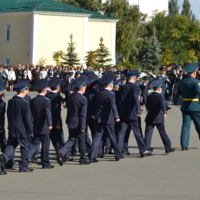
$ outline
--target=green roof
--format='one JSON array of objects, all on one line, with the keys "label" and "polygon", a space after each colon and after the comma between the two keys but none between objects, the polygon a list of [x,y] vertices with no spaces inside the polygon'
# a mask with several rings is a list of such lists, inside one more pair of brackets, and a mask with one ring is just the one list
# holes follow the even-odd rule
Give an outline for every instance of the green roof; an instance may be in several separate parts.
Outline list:
[{"label": "green roof", "polygon": [[17,12],[36,11],[57,12],[71,13],[86,14],[91,15],[90,18],[99,19],[104,19],[117,20],[114,18],[110,17],[84,9],[66,4],[62,3],[52,0],[0,0],[0,13],[13,12]]}]

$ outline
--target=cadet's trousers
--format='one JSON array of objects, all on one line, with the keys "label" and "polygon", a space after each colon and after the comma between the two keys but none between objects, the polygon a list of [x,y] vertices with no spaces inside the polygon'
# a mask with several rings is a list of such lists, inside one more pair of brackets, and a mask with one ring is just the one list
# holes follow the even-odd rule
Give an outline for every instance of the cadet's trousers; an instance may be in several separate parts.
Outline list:
[{"label": "cadet's trousers", "polygon": [[2,155],[3,155],[6,161],[6,163],[11,159],[13,158],[13,154],[15,153],[15,150],[18,145],[20,145],[21,161],[20,163],[19,161],[19,169],[21,170],[27,168],[28,160],[27,154],[28,150],[28,138],[21,138],[13,137],[9,137],[8,140],[8,144]]},{"label": "cadet's trousers", "polygon": [[104,133],[109,136],[114,152],[116,158],[120,158],[122,154],[121,153],[120,149],[118,148],[117,141],[115,134],[115,125],[113,124],[104,124],[96,123],[95,126],[95,134],[93,138],[91,149],[89,155],[90,159],[96,159],[98,154],[100,145],[101,139]]},{"label": "cadet's trousers", "polygon": [[63,147],[65,143],[63,134],[63,130],[61,129],[59,130],[55,128],[54,127],[51,131],[50,138],[55,150],[57,151]]},{"label": "cadet's trousers", "polygon": [[169,150],[171,146],[171,142],[167,134],[166,135],[165,127],[164,123],[156,124],[148,124],[147,122],[145,132],[145,138],[146,150],[150,150],[151,146],[151,142],[154,128],[154,126],[156,126],[158,130],[164,146],[167,151],[168,148]]},{"label": "cadet's trousers", "polygon": [[183,118],[182,122],[181,139],[181,146],[184,147],[188,147],[189,143],[190,135],[190,131],[191,121],[193,120],[195,127],[196,130],[198,134],[200,140],[200,112],[196,111],[183,111],[182,109],[182,118]]},{"label": "cadet's trousers", "polygon": [[85,158],[86,149],[85,146],[85,137],[86,133],[84,132],[82,132],[78,129],[69,129],[69,137],[66,143],[65,144],[59,151],[62,155],[64,157],[67,153],[67,155],[71,155],[72,147],[75,143],[77,138],[78,138],[78,143],[79,145],[80,157],[81,155],[80,160],[86,159]]},{"label": "cadet's trousers", "polygon": [[4,150],[5,150],[7,145],[7,141],[6,138],[5,133],[0,133],[0,143],[1,151],[4,152]]},{"label": "cadet's trousers", "polygon": [[128,144],[131,130],[131,126],[129,125],[127,128],[126,132],[125,133],[124,139],[123,150],[124,155],[125,154],[129,152],[128,148]]},{"label": "cadet's trousers", "polygon": [[42,166],[46,166],[50,165],[49,159],[49,155],[50,139],[50,134],[44,134],[42,135],[34,135],[32,143],[29,148],[28,153],[28,159],[32,158],[34,153],[38,148],[38,146],[41,142],[42,145],[41,154],[41,160]]},{"label": "cadet's trousers", "polygon": [[139,120],[128,120],[120,122],[120,128],[117,136],[118,144],[119,147],[121,151],[123,151],[124,145],[124,140],[125,134],[129,125],[130,125],[136,139],[136,141],[138,145],[139,151],[140,153],[144,153],[146,149],[145,146],[144,139],[143,139],[139,124]]}]

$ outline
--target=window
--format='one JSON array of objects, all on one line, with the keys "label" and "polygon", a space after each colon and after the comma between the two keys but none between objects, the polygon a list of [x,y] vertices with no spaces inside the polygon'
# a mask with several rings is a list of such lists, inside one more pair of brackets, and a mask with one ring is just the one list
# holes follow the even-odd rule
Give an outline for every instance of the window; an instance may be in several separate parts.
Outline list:
[{"label": "window", "polygon": [[10,25],[6,25],[5,36],[5,41],[10,41]]},{"label": "window", "polygon": [[4,64],[4,65],[8,65],[6,66],[10,65],[10,59],[5,59]]}]

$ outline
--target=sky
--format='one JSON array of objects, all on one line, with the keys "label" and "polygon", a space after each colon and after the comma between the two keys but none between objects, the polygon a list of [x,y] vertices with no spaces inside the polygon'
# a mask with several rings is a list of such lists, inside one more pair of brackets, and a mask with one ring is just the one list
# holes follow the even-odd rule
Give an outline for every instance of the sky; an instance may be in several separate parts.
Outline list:
[{"label": "sky", "polygon": [[[199,21],[200,19],[200,11],[199,13],[200,5],[200,0],[190,0],[191,7],[193,14],[195,14],[196,17]],[[182,7],[183,0],[178,0],[178,2],[181,9]]]}]

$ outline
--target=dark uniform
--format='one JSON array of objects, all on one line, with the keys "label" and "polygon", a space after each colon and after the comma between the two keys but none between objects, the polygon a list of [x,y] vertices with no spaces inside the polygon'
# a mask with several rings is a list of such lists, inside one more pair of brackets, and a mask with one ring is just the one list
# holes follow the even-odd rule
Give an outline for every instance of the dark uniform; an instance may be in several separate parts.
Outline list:
[{"label": "dark uniform", "polygon": [[74,82],[74,78],[71,76],[73,76],[73,72],[69,72],[69,77],[68,77],[63,81],[62,86],[62,91],[65,95],[66,108],[68,105],[68,101],[72,91],[73,91],[73,90],[72,86]]},{"label": "dark uniform", "polygon": [[[21,159],[19,163],[19,171],[22,172],[29,172],[34,170],[27,168],[28,160],[27,154],[28,148],[28,135],[32,133],[33,133],[31,115],[30,106],[28,102],[20,95],[15,95],[8,103],[7,115],[8,119],[8,128],[9,132],[8,145],[0,158],[1,163],[2,167],[2,171],[4,170],[4,166],[13,156],[13,154],[17,146],[20,145]],[[29,84],[29,81],[22,81],[15,84],[14,87],[17,91],[22,91],[27,89]]]},{"label": "dark uniform", "polygon": [[[148,88],[148,82],[142,82],[140,86],[141,90],[141,96],[142,98],[141,103],[143,107],[144,105],[147,109],[147,99],[149,86]],[[143,80],[149,80],[149,77],[145,76],[144,78],[143,76]]]},{"label": "dark uniform", "polygon": [[61,106],[63,98],[56,92],[52,91],[54,90],[60,86],[61,80],[60,78],[54,77],[48,82],[48,87],[49,87],[53,90],[44,96],[51,100],[51,107],[52,121],[53,127],[51,131],[50,137],[53,145],[56,151],[63,147],[64,143],[65,143],[64,138],[63,130],[62,125],[61,110]]},{"label": "dark uniform", "polygon": [[[147,108],[148,112],[145,120],[146,124],[145,135],[145,139],[146,149],[150,151],[152,150],[151,145],[151,141],[154,128],[154,126],[156,126],[158,130],[165,148],[166,153],[169,153],[174,151],[176,149],[172,148],[171,147],[171,142],[169,138],[166,133],[165,129],[164,120],[164,114],[167,114],[165,105],[164,96],[161,94],[155,91],[152,94],[147,97]],[[150,85],[150,87],[153,87],[154,89],[161,88],[164,81],[162,80],[155,80],[157,81],[153,81]]]},{"label": "dark uniform", "polygon": [[[117,109],[115,102],[115,96],[112,92],[105,88],[98,93],[96,98],[96,102],[95,123],[95,134],[93,138],[91,150],[89,154],[89,159],[90,157],[91,162],[97,162],[96,158],[98,153],[101,140],[102,137],[104,133],[109,136],[115,155],[115,159],[118,161],[122,158],[122,154],[118,147],[117,142],[117,140],[115,134],[115,120],[120,118],[119,117]],[[102,77],[101,82],[102,85],[107,85],[112,83],[115,77],[114,73],[110,72],[109,72],[104,76]]]},{"label": "dark uniform", "polygon": [[[51,107],[51,101],[42,94],[38,94],[36,97],[31,100],[30,104],[33,120],[33,130],[34,136],[33,141],[29,148],[28,153],[28,158],[30,159],[38,148],[38,144],[42,143],[41,157],[42,168],[52,168],[54,167],[50,165],[49,159],[49,155],[50,137],[49,138],[50,132],[49,127],[53,126],[52,122]],[[42,91],[46,89],[48,83],[46,79],[42,79],[37,82],[36,82],[34,86],[34,90],[38,91]]]},{"label": "dark uniform", "polygon": [[[146,156],[146,150],[144,141],[139,127],[138,116],[139,115],[141,114],[139,97],[140,95],[140,88],[135,84],[131,82],[127,82],[125,85],[121,86],[119,91],[120,93],[120,121],[121,119],[120,125],[120,129],[117,136],[118,141],[118,145],[121,151],[122,149],[123,151],[124,137],[128,127],[131,126],[137,142],[141,156]],[[138,74],[138,70],[134,70],[127,73],[127,76],[130,77],[136,76]]]},{"label": "dark uniform", "polygon": [[[199,122],[200,116],[200,105],[199,101],[200,97],[200,82],[191,76],[188,76],[188,77],[180,81],[178,87],[178,91],[179,95],[183,95],[182,96],[183,101],[181,107],[183,121],[181,133],[181,144],[182,150],[188,150],[189,141],[190,137],[190,130],[191,122],[193,119],[195,127],[199,137],[200,139],[200,120]],[[188,73],[192,73],[196,71],[199,64],[195,63],[190,63],[184,70]]]},{"label": "dark uniform", "polygon": [[[79,162],[81,164],[89,164],[89,163],[86,159],[85,152],[86,154],[85,139],[86,124],[87,106],[87,100],[83,95],[83,94],[79,92],[74,92],[76,93],[71,94],[68,103],[68,109],[66,123],[68,126],[69,132],[69,136],[68,140],[65,144],[57,153],[57,159],[58,163],[62,166],[63,164],[63,160],[62,162],[63,157],[67,154],[70,154],[70,152],[77,138],[78,138],[79,147],[80,153],[80,157],[81,155]],[[88,79],[86,75],[76,79],[73,85],[74,88],[78,89],[84,87],[85,87],[86,84]]]}]

